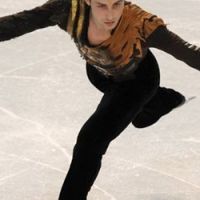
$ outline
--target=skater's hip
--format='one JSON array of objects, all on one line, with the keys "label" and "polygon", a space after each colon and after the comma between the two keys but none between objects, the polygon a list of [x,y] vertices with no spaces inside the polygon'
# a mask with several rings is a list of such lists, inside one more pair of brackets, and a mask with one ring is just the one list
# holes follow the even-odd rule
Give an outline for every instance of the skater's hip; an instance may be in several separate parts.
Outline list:
[{"label": "skater's hip", "polygon": [[127,77],[123,80],[117,80],[111,76],[108,77],[104,75],[92,65],[91,66],[88,62],[86,65],[86,71],[89,81],[98,89],[103,92],[104,92],[108,89],[114,84],[119,84],[127,81],[129,82],[133,81],[134,83],[132,84],[138,84],[149,85],[147,84],[159,85],[160,79],[160,73],[158,64],[156,59],[152,52],[148,50],[146,55],[145,56],[140,62],[134,71],[130,71],[129,77]]}]

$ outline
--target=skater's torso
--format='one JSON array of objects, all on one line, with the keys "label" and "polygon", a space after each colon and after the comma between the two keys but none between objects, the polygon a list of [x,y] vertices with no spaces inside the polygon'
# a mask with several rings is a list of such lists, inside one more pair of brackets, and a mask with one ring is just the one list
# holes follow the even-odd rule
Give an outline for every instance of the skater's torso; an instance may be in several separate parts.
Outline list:
[{"label": "skater's torso", "polygon": [[[106,34],[102,36],[98,35],[94,36],[92,28],[89,25],[89,8],[85,4],[85,8],[81,11],[79,10],[79,15],[75,14],[78,11],[74,11],[74,20],[73,19],[72,9],[70,12],[72,14],[69,16],[67,28],[67,32],[71,35],[75,42],[81,54],[85,59],[89,63],[95,67],[101,72],[105,75],[110,76],[119,77],[125,76],[126,78],[134,74],[130,72],[133,71],[137,68],[138,64],[143,58],[146,54],[147,50],[145,43],[148,36],[159,26],[165,26],[164,22],[156,16],[146,12],[136,5],[129,2],[125,2],[125,6],[121,17],[116,27],[112,30],[110,34]],[[71,6],[73,9],[73,0]]]},{"label": "skater's torso", "polygon": [[170,54],[194,68],[200,70],[200,48],[185,41],[175,34],[167,29],[165,24],[161,18],[142,9],[138,6],[129,2],[125,1],[125,5],[123,10],[122,15],[114,29],[108,35],[98,35],[98,37],[91,34],[93,31],[89,25],[90,7],[83,4],[84,0],[48,0],[46,3],[31,10],[27,10],[11,15],[0,17],[0,41],[8,40],[10,39],[41,28],[57,25],[66,32],[70,34],[76,45],[82,57],[106,76],[111,76],[117,79],[127,79],[132,76],[138,65],[145,56],[149,47],[154,47],[164,51]]}]

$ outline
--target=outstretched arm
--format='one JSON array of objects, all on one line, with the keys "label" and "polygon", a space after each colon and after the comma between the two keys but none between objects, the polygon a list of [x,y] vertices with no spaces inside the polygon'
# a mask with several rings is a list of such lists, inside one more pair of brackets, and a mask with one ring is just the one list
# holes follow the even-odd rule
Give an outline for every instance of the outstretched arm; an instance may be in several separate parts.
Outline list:
[{"label": "outstretched arm", "polygon": [[170,54],[176,58],[184,62],[190,66],[198,70],[200,70],[200,47],[198,47],[187,42],[180,37],[174,33],[172,31],[168,30],[166,26],[159,26],[147,39],[147,45],[150,47],[154,47],[164,51]]},{"label": "outstretched arm", "polygon": [[57,24],[59,25],[61,23],[61,19],[63,15],[64,11],[66,12],[68,4],[66,0],[48,0],[47,2],[40,6],[34,8],[30,10],[25,10],[21,12],[14,14],[2,17],[0,17],[0,41],[3,41],[11,39],[22,35],[33,31],[39,29],[44,28],[49,26],[53,26]]}]

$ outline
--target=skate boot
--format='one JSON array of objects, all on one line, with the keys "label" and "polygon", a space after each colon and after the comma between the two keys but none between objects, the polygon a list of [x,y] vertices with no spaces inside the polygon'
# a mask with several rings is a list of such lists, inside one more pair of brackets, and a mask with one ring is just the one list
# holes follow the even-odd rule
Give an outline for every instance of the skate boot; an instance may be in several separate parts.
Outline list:
[{"label": "skate boot", "polygon": [[165,115],[174,109],[184,104],[185,102],[186,101],[184,96],[178,92],[172,89],[161,87],[159,87],[157,92],[153,98],[145,105],[143,109],[136,117],[132,122],[133,125],[138,128],[144,128],[154,124],[155,123],[164,115]]}]

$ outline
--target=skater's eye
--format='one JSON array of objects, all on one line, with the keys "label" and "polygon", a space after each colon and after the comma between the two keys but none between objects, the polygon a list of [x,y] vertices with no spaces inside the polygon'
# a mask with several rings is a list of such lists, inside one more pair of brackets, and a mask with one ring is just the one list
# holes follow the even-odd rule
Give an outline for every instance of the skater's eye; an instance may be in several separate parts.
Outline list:
[{"label": "skater's eye", "polygon": [[102,8],[106,8],[106,5],[104,4],[100,4],[100,2],[97,6],[97,7]]}]

